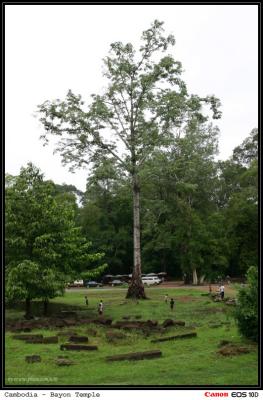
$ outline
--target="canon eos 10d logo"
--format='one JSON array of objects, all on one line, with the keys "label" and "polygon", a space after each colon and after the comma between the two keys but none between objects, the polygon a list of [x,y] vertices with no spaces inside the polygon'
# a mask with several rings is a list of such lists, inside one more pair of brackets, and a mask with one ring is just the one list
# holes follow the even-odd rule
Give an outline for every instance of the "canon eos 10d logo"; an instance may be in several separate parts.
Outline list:
[{"label": "canon eos 10d logo", "polygon": [[247,397],[256,398],[260,395],[259,394],[258,392],[249,392],[235,391],[230,393],[226,392],[208,392],[208,391],[204,393],[205,397],[215,398],[214,397],[219,398],[230,397],[230,396],[233,398],[245,398]]}]

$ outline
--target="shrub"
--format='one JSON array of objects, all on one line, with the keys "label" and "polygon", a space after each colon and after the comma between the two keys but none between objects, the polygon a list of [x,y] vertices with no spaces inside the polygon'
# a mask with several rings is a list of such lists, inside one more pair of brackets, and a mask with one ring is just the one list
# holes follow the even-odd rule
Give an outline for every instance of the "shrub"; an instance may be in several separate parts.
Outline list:
[{"label": "shrub", "polygon": [[237,305],[235,311],[235,318],[237,322],[238,328],[241,334],[247,338],[258,341],[258,268],[253,266],[248,269],[247,276],[247,285],[239,290],[237,301]]}]

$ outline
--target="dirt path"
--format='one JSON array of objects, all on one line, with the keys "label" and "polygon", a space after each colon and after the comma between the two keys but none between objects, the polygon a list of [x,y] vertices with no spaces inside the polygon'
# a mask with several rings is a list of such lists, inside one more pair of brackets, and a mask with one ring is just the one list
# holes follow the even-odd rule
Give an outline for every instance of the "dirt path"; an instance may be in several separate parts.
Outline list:
[{"label": "dirt path", "polygon": [[[186,285],[181,281],[166,281],[157,286],[152,287],[155,288],[160,288],[165,289],[165,288],[169,289],[173,288],[178,289],[190,289],[199,290],[203,292],[209,292],[209,286],[207,285],[193,286],[195,285]],[[65,290],[70,292],[74,291],[77,292],[82,291],[80,292],[87,291],[95,291],[97,290],[102,291],[106,290],[123,291],[127,290],[127,288],[120,288],[108,286],[105,286],[101,288],[70,288]],[[232,287],[231,287],[227,284],[225,284],[225,292],[226,296],[234,297],[236,294],[236,290]],[[211,285],[212,289],[212,292],[216,292],[218,290],[218,286],[217,284],[213,284]]]},{"label": "dirt path", "polygon": [[[188,289],[192,289],[199,290],[203,292],[209,292],[209,285],[202,285],[198,286],[190,285],[185,285],[183,282],[179,281],[170,281],[172,282],[166,281],[168,282],[164,282],[158,287],[167,288],[173,288]],[[224,284],[225,288],[225,294],[228,296],[233,296],[238,292],[234,288],[227,284]],[[217,284],[211,284],[212,292],[217,292],[218,290],[219,285]]]},{"label": "dirt path", "polygon": [[[202,291],[209,291],[209,286],[208,284],[198,285],[197,286],[189,284],[190,285],[185,284],[181,281],[166,281],[162,283],[157,287],[173,287],[183,289],[196,289]],[[212,291],[216,291],[218,289],[219,285],[217,284],[211,284]],[[225,290],[235,290],[229,285],[225,283],[224,286],[225,286]]]}]

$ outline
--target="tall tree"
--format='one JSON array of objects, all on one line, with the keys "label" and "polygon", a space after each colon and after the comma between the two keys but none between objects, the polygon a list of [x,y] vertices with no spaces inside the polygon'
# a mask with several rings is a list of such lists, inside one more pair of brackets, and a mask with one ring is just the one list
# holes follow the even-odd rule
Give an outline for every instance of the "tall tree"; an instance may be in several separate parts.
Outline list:
[{"label": "tall tree", "polygon": [[177,61],[170,55],[160,56],[171,45],[175,45],[175,38],[171,35],[164,37],[162,23],[156,20],[149,29],[142,33],[142,44],[137,53],[131,43],[125,44],[118,42],[112,44],[110,54],[104,60],[105,69],[104,74],[108,81],[108,85],[103,95],[92,95],[93,100],[88,108],[84,108],[84,103],[80,95],[75,95],[69,90],[65,100],[47,101],[39,106],[40,120],[44,124],[45,134],[41,137],[47,142],[49,133],[61,137],[56,149],[62,156],[63,162],[71,164],[71,168],[79,167],[106,156],[115,158],[124,172],[130,176],[133,198],[133,221],[134,263],[131,283],[126,297],[146,298],[141,278],[140,214],[140,172],[143,164],[156,148],[167,146],[173,141],[175,130],[193,118],[204,122],[208,117],[203,114],[202,104],[209,105],[213,112],[213,118],[220,118],[221,114],[218,110],[219,102],[213,95],[202,98],[196,95],[188,95],[185,83],[181,78],[182,68],[181,63]]}]

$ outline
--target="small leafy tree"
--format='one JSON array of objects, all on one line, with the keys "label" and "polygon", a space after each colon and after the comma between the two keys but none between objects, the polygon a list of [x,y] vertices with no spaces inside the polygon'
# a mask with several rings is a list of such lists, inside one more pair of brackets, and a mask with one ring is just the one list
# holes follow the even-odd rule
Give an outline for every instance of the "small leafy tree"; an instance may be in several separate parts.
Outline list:
[{"label": "small leafy tree", "polygon": [[41,268],[40,264],[29,260],[25,260],[12,268],[9,272],[7,278],[7,289],[6,294],[8,299],[16,300],[25,300],[26,304],[26,318],[30,317],[31,313],[31,299],[40,298],[44,301],[44,314],[47,314],[47,309],[48,299],[53,298],[64,293],[65,284],[63,275],[57,271],[50,268]]},{"label": "small leafy tree", "polygon": [[[54,182],[44,180],[40,170],[30,163],[26,168],[22,168],[19,176],[14,178],[6,187],[5,202],[5,215],[6,219],[5,230],[5,256],[7,297],[14,300],[21,299],[26,300],[26,315],[30,314],[30,303],[32,299],[38,298],[44,300],[44,308],[46,312],[48,299],[63,293],[64,286],[70,279],[80,275],[80,273],[92,267],[101,260],[102,254],[98,253],[90,254],[90,243],[81,235],[81,229],[75,226],[75,211],[72,199],[56,194]],[[99,269],[105,268],[105,264]]]},{"label": "small leafy tree", "polygon": [[248,269],[247,275],[247,286],[240,289],[238,295],[238,300],[237,305],[235,311],[235,316],[240,333],[246,337],[255,341],[258,341],[258,271],[257,267],[253,266]]},{"label": "small leafy tree", "polygon": [[120,42],[111,44],[111,51],[104,61],[105,69],[104,74],[109,84],[102,95],[92,94],[93,102],[86,108],[80,95],[76,95],[69,91],[64,101],[58,100],[45,102],[39,106],[40,119],[45,129],[45,134],[41,137],[47,141],[50,134],[58,136],[60,140],[56,149],[62,156],[64,164],[71,164],[71,168],[81,167],[106,157],[115,159],[124,173],[129,176],[133,195],[133,223],[134,261],[132,279],[126,297],[146,298],[141,278],[140,206],[140,175],[142,167],[145,162],[156,149],[169,146],[173,141],[175,131],[193,119],[203,122],[209,118],[203,114],[202,104],[208,104],[213,112],[213,118],[220,118],[221,114],[218,110],[219,102],[213,95],[202,98],[196,95],[189,95],[185,84],[181,77],[182,65],[170,55],[159,56],[175,43],[173,35],[163,36],[163,22],[155,20],[151,27],[142,33],[142,44],[137,53],[131,43],[124,44]]}]

